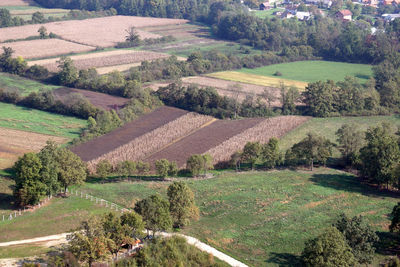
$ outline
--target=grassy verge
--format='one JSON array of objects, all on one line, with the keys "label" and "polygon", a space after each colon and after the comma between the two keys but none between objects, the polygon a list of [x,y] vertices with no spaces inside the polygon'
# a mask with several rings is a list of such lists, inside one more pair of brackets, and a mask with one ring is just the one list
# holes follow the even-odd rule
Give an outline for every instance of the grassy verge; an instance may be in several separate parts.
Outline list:
[{"label": "grassy verge", "polygon": [[[372,66],[364,64],[355,64],[338,62],[324,61],[298,61],[296,62],[278,64],[252,69],[247,69],[245,68],[238,71],[242,73],[258,75],[306,82],[313,82],[321,80],[327,80],[342,81],[347,76],[354,76],[361,82],[366,82],[372,75]],[[283,75],[278,77],[274,75],[278,71]]]},{"label": "grassy verge", "polygon": [[285,151],[293,145],[303,139],[310,132],[323,136],[329,139],[335,143],[337,138],[335,134],[338,129],[344,124],[355,124],[357,129],[357,130],[364,131],[368,129],[368,127],[372,126],[379,125],[384,122],[387,122],[394,127],[400,127],[400,117],[396,115],[391,116],[379,116],[357,117],[343,117],[321,118],[313,118],[308,121],[281,138],[279,145],[281,150]]},{"label": "grassy verge", "polygon": [[21,95],[26,96],[33,92],[38,92],[41,90],[50,91],[59,88],[59,86],[46,85],[37,81],[32,80],[21,77],[17,75],[15,75],[4,73],[0,73],[0,88],[8,90],[14,90],[18,91]]},{"label": "grassy verge", "polygon": [[[205,180],[186,180],[195,193],[197,203],[201,212],[200,220],[185,228],[182,232],[196,237],[240,260],[255,266],[278,266],[282,264],[289,266],[295,266],[298,262],[298,257],[302,250],[305,240],[316,236],[326,227],[330,226],[338,215],[343,212],[350,216],[362,214],[375,230],[383,232],[387,231],[389,220],[387,216],[397,201],[396,197],[377,192],[360,184],[353,175],[330,169],[320,169],[313,172],[292,171],[286,170],[281,171],[234,173],[224,172],[217,178]],[[97,196],[104,196],[111,201],[132,207],[137,200],[156,192],[165,195],[169,182],[142,182],[128,182],[99,184],[94,182],[86,184],[83,189]]]},{"label": "grassy verge", "polygon": [[69,138],[73,138],[78,137],[81,131],[86,125],[86,121],[81,119],[54,114],[46,112],[4,103],[0,103],[0,127],[10,128],[20,130],[52,135]]}]

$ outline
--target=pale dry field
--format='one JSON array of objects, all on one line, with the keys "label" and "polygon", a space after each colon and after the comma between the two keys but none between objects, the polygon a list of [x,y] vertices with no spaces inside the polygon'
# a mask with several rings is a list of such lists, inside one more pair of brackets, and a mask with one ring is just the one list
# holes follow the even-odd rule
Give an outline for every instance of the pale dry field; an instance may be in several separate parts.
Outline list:
[{"label": "pale dry field", "polygon": [[97,18],[82,20],[77,20],[54,22],[37,25],[27,25],[16,27],[0,28],[0,42],[11,39],[21,39],[38,35],[37,32],[40,26],[45,26],[48,32],[52,32],[60,36],[64,39],[92,46],[107,47],[115,46],[119,42],[125,42],[126,30],[133,26],[135,26],[141,38],[156,38],[161,36],[141,30],[139,29],[142,27],[165,25],[182,24],[187,23],[187,20],[177,19],[156,18],[125,16],[110,16],[112,17]]},{"label": "pale dry field", "polygon": [[0,2],[0,6],[28,6],[34,4],[34,1],[30,0],[1,0]]},{"label": "pale dry field", "polygon": [[279,116],[266,119],[259,123],[255,126],[246,130],[243,132],[229,139],[217,146],[205,152],[209,154],[213,157],[214,163],[229,161],[232,154],[237,151],[243,149],[243,148],[247,142],[257,142],[264,143],[268,142],[271,137],[279,138],[283,136],[287,133],[299,126],[311,118],[307,117],[301,116]]},{"label": "pale dry field", "polygon": [[232,81],[214,78],[209,77],[197,76],[193,77],[188,77],[182,79],[183,84],[187,85],[191,84],[196,85],[200,87],[211,87],[215,88],[220,95],[229,97],[242,101],[248,96],[258,96],[262,95],[266,91],[267,91],[276,98],[271,103],[272,106],[281,106],[280,95],[280,89],[273,87],[264,86],[246,83]]},{"label": "pale dry field", "polygon": [[[114,66],[118,68],[118,65],[125,65],[132,66],[132,63],[139,63],[139,66],[142,61],[148,60],[149,61],[157,59],[169,57],[171,55],[159,53],[146,51],[124,50],[114,50],[116,51],[111,51],[72,56],[70,57],[74,62],[75,67],[79,69],[98,68]],[[32,61],[27,64],[32,65],[36,64],[40,65],[46,68],[51,72],[55,72],[59,71],[57,61],[60,59],[56,58],[42,60]],[[103,70],[100,74],[104,74]]]},{"label": "pale dry field", "polygon": [[38,39],[40,40],[35,40],[15,42],[0,44],[0,46],[4,46],[11,47],[15,51],[14,55],[15,57],[20,56],[26,59],[35,58],[50,57],[64,54],[75,53],[79,53],[91,51],[95,49],[95,47],[88,46],[62,40],[58,39]]},{"label": "pale dry field", "polygon": [[8,168],[11,167],[16,160],[25,153],[30,152],[37,152],[46,145],[47,140],[51,140],[59,144],[65,143],[68,139],[66,138],[47,135],[29,132],[11,129],[5,128],[0,128],[0,169]]}]

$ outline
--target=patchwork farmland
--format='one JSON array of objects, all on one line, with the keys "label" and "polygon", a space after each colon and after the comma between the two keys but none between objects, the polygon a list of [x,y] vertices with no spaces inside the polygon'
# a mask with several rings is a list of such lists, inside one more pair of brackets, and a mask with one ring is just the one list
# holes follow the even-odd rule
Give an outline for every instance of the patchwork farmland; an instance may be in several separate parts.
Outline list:
[{"label": "patchwork farmland", "polygon": [[151,113],[145,115],[121,128],[103,136],[72,148],[73,152],[89,163],[89,168],[93,171],[100,160],[106,159],[114,165],[120,161],[127,160],[142,160],[152,164],[157,160],[165,158],[171,161],[176,161],[179,167],[184,167],[187,159],[193,154],[210,153],[214,158],[214,163],[228,160],[232,153],[243,148],[246,142],[251,141],[267,142],[271,137],[280,137],[305,122],[308,117],[286,116],[276,117],[267,119],[263,118],[236,120],[220,120],[210,117],[169,107],[162,107]]},{"label": "patchwork farmland", "polygon": [[[108,67],[113,66],[118,67],[118,65],[122,65],[135,63],[139,63],[139,66],[142,61],[148,60],[149,61],[169,57],[170,55],[166,54],[147,51],[125,50],[114,50],[105,52],[91,53],[87,54],[70,56],[70,57],[74,62],[74,66],[79,70],[83,69],[96,68]],[[31,66],[36,64],[42,66],[46,68],[51,72],[55,72],[59,71],[57,62],[59,58],[50,58],[52,59],[47,59],[31,61],[27,62]]]}]

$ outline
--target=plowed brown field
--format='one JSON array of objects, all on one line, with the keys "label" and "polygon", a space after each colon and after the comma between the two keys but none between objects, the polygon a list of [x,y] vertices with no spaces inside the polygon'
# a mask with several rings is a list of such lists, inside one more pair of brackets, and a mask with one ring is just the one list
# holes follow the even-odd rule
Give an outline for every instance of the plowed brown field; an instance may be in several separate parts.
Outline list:
[{"label": "plowed brown field", "polygon": [[154,130],[190,112],[171,107],[163,106],[150,113],[146,114],[116,130],[83,144],[71,148],[71,151],[75,153],[85,161],[90,161],[118,148],[119,147],[128,143],[134,139]]},{"label": "plowed brown field", "polygon": [[20,56],[26,59],[48,57],[60,55],[64,54],[86,52],[95,50],[95,47],[84,45],[58,39],[44,39],[42,40],[35,40],[14,42],[1,44],[0,45],[1,46],[11,47],[15,52],[14,56]]},{"label": "plowed brown field", "polygon": [[108,47],[114,46],[117,42],[121,42],[125,40],[126,33],[125,31],[132,26],[136,27],[141,39],[148,38],[157,38],[159,35],[140,30],[141,27],[178,24],[184,24],[188,20],[176,19],[157,18],[126,16],[113,16],[111,17],[96,18],[92,19],[64,21],[47,23],[39,25],[27,25],[16,27],[0,28],[0,42],[11,39],[23,39],[32,36],[37,36],[39,27],[42,26],[46,27],[48,32],[52,32],[60,36],[64,39],[91,46]]},{"label": "plowed brown field", "polygon": [[46,145],[46,141],[50,140],[54,141],[59,144],[64,143],[69,139],[65,138],[47,135],[23,131],[5,128],[0,128],[0,169],[8,168],[21,156],[25,153],[30,152],[37,152]]},{"label": "plowed brown field", "polygon": [[72,88],[61,88],[53,91],[55,98],[65,103],[67,103],[70,98],[74,94],[79,94],[86,98],[87,100],[95,106],[106,110],[117,109],[122,108],[130,99],[110,95],[91,91]]}]

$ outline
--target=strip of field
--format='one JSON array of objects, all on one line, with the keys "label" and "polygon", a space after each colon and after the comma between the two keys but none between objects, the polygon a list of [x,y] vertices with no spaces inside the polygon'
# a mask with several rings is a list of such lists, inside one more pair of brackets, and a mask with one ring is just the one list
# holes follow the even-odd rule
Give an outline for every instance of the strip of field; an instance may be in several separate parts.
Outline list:
[{"label": "strip of field", "polygon": [[105,154],[87,163],[90,170],[95,170],[95,165],[101,160],[106,159],[114,165],[121,161],[128,160],[137,161],[142,159],[156,151],[161,149],[172,142],[195,131],[203,126],[213,122],[215,120],[211,117],[193,113],[188,113],[162,126],[139,137],[134,139],[130,142],[121,146],[116,149]]},{"label": "strip of field", "polygon": [[209,154],[213,157],[215,163],[229,161],[232,154],[237,151],[243,149],[243,148],[247,142],[259,142],[264,143],[268,142],[271,137],[279,138],[283,136],[305,122],[309,119],[308,117],[298,116],[279,116],[266,119],[262,121],[255,126],[246,130],[243,132],[225,141],[219,145],[205,152]]},{"label": "strip of field", "polygon": [[217,78],[232,81],[247,83],[258,85],[271,87],[280,88],[282,83],[286,86],[292,86],[296,87],[300,90],[304,90],[308,83],[307,82],[297,81],[285,79],[271,77],[259,75],[243,73],[235,71],[227,71],[223,72],[219,72],[206,75],[210,77]]},{"label": "strip of field", "polygon": [[[146,51],[124,50],[114,50],[116,51],[111,51],[72,56],[70,58],[74,61],[74,65],[80,70],[83,69],[107,67],[118,68],[116,65],[130,65],[133,63],[137,63],[139,64],[143,61],[147,60],[149,61],[168,57],[171,55],[159,53]],[[34,61],[31,61],[27,64],[32,65],[36,64],[42,66],[46,68],[51,72],[55,72],[59,71],[57,62],[58,60],[56,57],[51,59],[47,59]]]},{"label": "strip of field", "polygon": [[30,0],[1,0],[0,2],[0,6],[27,6],[35,4],[34,1]]},{"label": "strip of field", "polygon": [[180,109],[164,106],[163,106],[150,113],[146,114],[131,122],[126,124],[122,127],[115,130],[107,134],[80,145],[71,148],[71,151],[75,153],[85,161],[90,161],[118,148],[119,147],[128,143],[134,139],[154,130],[188,113],[189,112]]},{"label": "strip of field", "polygon": [[97,107],[107,110],[111,110],[112,109],[116,110],[124,107],[129,100],[129,99],[121,97],[113,96],[107,94],[95,92],[91,91],[72,88],[60,88],[53,91],[55,98],[68,105],[69,101],[74,98],[76,94],[80,94],[85,98],[92,104]]},{"label": "strip of field", "polygon": [[141,27],[175,24],[183,24],[187,22],[186,20],[178,19],[155,18],[145,17],[123,16],[113,16],[109,17],[97,18],[82,20],[77,20],[54,22],[37,25],[27,25],[16,27],[0,28],[0,42],[11,39],[21,39],[38,35],[37,32],[40,26],[45,26],[48,32],[52,32],[60,36],[64,39],[91,46],[110,47],[115,46],[117,42],[125,42],[126,30],[133,26],[138,28],[138,33],[142,39],[147,38],[156,38],[160,36],[158,35],[140,30]]},{"label": "strip of field", "polygon": [[26,96],[33,92],[38,92],[41,90],[50,91],[59,88],[59,86],[48,85],[34,80],[24,78],[20,76],[11,74],[4,73],[0,73],[0,89],[2,89],[9,92],[17,92],[21,94],[22,96]]},{"label": "strip of field", "polygon": [[36,40],[13,42],[0,44],[2,46],[11,47],[15,52],[14,56],[20,56],[26,59],[33,58],[49,57],[54,56],[65,54],[86,52],[90,51],[95,50],[95,47],[84,45],[58,39],[45,39],[41,40]]},{"label": "strip of field", "polygon": [[236,135],[241,133],[249,128],[251,128],[264,120],[261,118],[253,118],[255,119],[232,120],[219,120],[206,127],[202,128],[180,140],[171,144],[164,149],[158,152],[153,154],[146,159],[147,162],[151,163],[164,158],[172,161],[176,161],[179,167],[185,166],[187,158],[194,154],[202,154],[226,141]]},{"label": "strip of field", "polygon": [[293,80],[307,82],[314,82],[324,80],[343,81],[346,76],[352,76],[358,78],[360,82],[366,82],[369,78],[373,76],[371,65],[363,64],[356,64],[339,62],[325,61],[299,61],[287,63],[277,64],[251,69],[244,68],[237,71],[242,73],[266,76],[278,78],[277,76],[273,76],[276,72],[280,72],[282,76],[279,76],[279,78]]},{"label": "strip of field", "polygon": [[22,107],[4,103],[0,103],[0,127],[8,128],[38,133],[63,137],[71,139],[78,137],[83,128],[86,127],[86,121],[72,117],[64,116],[46,112]]},{"label": "strip of field", "polygon": [[64,9],[60,9],[54,8],[56,9],[39,8],[31,7],[33,8],[21,9],[12,9],[10,10],[10,14],[14,16],[23,15],[31,15],[36,12],[40,12],[40,13],[48,15],[59,14],[66,14],[71,10]]},{"label": "strip of field", "polygon": [[45,146],[47,141],[50,140],[60,144],[67,142],[69,140],[66,138],[40,134],[36,133],[17,130],[4,128],[0,127],[0,169],[4,169],[12,166],[13,163],[21,156],[25,153],[30,152],[38,152],[41,148]]},{"label": "strip of field", "polygon": [[201,76],[195,76],[193,77],[188,77],[182,79],[183,84],[187,85],[191,84],[196,85],[202,87],[211,87],[215,88],[220,95],[230,97],[236,99],[240,101],[244,100],[248,96],[258,96],[262,95],[266,91],[276,98],[271,104],[273,106],[281,106],[280,95],[280,90],[275,87],[269,87],[237,82],[234,82],[226,80],[207,77]]}]

